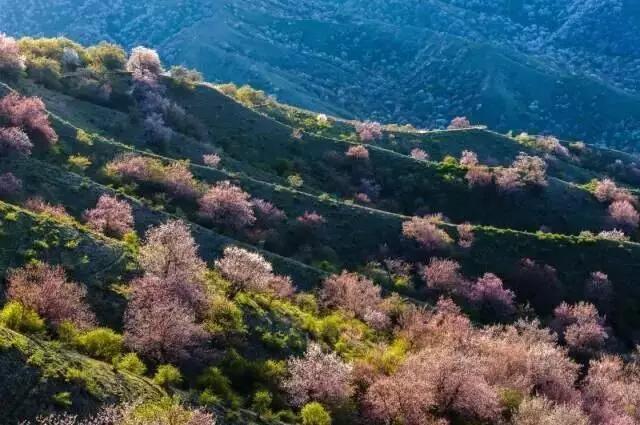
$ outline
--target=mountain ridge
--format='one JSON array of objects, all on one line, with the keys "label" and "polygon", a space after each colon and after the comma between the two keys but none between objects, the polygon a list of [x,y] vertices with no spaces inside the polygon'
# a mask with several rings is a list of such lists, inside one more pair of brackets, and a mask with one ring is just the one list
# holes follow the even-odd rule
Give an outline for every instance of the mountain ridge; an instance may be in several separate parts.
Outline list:
[{"label": "mountain ridge", "polygon": [[[251,84],[276,95],[282,101],[347,117],[413,124],[427,128],[442,127],[454,116],[463,115],[501,131],[511,130],[556,134],[634,151],[637,144],[640,109],[636,93],[640,76],[640,53],[632,49],[634,37],[623,23],[639,19],[630,1],[612,0],[569,5],[549,0],[537,2],[537,6],[515,4],[512,11],[504,11],[498,3],[484,6],[493,11],[481,14],[474,3],[466,5],[455,1],[402,4],[391,7],[379,1],[365,8],[358,0],[343,4],[330,1],[304,3],[264,2],[248,9],[230,0],[212,4],[191,0],[171,8],[172,2],[106,8],[85,0],[51,6],[50,10],[38,10],[35,3],[23,7],[30,13],[14,10],[6,3],[4,19],[10,32],[20,34],[67,35],[89,43],[107,38],[130,47],[144,43],[155,45],[170,63],[184,63],[204,71],[209,79]],[[566,42],[570,37],[592,39],[584,29],[588,22],[601,35],[603,29],[614,27],[621,40],[602,37],[572,57]],[[51,19],[48,14],[72,5],[88,12],[79,17]],[[563,17],[572,17],[565,24],[576,30],[561,38],[555,25]],[[585,70],[571,68],[580,63],[589,64]],[[160,18],[163,7],[171,12]],[[366,24],[366,20],[376,18],[376,24]],[[418,31],[406,31],[412,24]],[[508,28],[504,36],[498,28]]]}]

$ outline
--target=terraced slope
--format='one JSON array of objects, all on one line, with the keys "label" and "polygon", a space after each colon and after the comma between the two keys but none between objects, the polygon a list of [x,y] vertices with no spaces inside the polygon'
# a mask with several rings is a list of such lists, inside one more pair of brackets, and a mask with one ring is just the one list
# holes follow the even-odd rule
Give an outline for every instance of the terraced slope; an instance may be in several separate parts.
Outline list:
[{"label": "terraced slope", "polygon": [[[448,155],[458,158],[464,150],[473,150],[481,162],[491,165],[509,165],[519,152],[541,155],[547,152],[519,142],[516,138],[503,135],[480,126],[475,128],[456,130],[418,130],[408,126],[391,125],[384,128],[384,137],[375,143],[408,156],[413,148],[419,148],[427,152],[432,160],[441,161]],[[577,183],[586,182],[595,177],[610,175],[623,182],[636,187],[640,182],[640,174],[637,167],[638,157],[628,153],[594,145],[588,145],[583,149],[576,148],[575,142],[564,140],[562,144],[569,149],[571,157],[553,156],[548,164],[548,173],[560,179]],[[313,133],[332,138],[347,138],[355,133],[355,122],[333,117],[327,117],[331,125],[320,125],[317,119],[318,113],[294,107],[269,99],[257,105],[250,105],[253,109],[293,128],[300,128]]]},{"label": "terraced slope", "polygon": [[[383,209],[391,203],[368,207],[345,202],[341,197],[318,196],[324,191],[340,190],[339,182],[329,179],[334,172],[322,161],[326,152],[342,150],[351,145],[348,141],[307,134],[300,141],[291,136],[292,128],[250,110],[207,86],[200,86],[193,92],[173,91],[171,95],[206,126],[209,136],[204,142],[181,135],[178,142],[160,148],[145,144],[142,133],[121,111],[85,102],[25,82],[20,88],[26,93],[41,95],[54,115],[54,124],[61,137],[59,152],[39,155],[32,159],[18,158],[3,161],[0,171],[12,170],[24,180],[26,194],[46,196],[48,201],[65,204],[73,215],[79,218],[84,210],[92,206],[100,193],[112,191],[106,185],[119,185],[102,174],[103,165],[122,153],[131,152],[159,159],[166,163],[187,158],[192,160],[191,171],[200,179],[208,183],[231,179],[254,197],[270,200],[293,218],[307,211],[318,211],[328,222],[320,240],[308,246],[297,241],[299,234],[287,230],[278,240],[258,241],[280,272],[292,275],[301,287],[312,287],[323,272],[317,269],[338,270],[343,267],[356,268],[378,257],[381,245],[389,256],[414,251],[414,259],[420,261],[423,255],[401,237],[401,224],[408,216]],[[590,222],[595,230],[602,226],[603,208],[585,191],[559,179],[552,180],[548,195],[558,207],[540,206],[538,211],[530,208],[545,199],[539,194],[528,194],[517,201],[501,199],[498,205],[485,196],[474,200],[463,181],[452,184],[442,175],[459,176],[458,171],[434,162],[426,165],[407,157],[404,144],[436,145],[442,156],[483,146],[488,154],[495,148],[506,160],[523,148],[512,140],[484,130],[443,132],[431,135],[409,134],[411,141],[401,139],[406,133],[396,133],[397,145],[388,135],[379,147],[371,147],[372,162],[382,164],[373,171],[377,178],[389,166],[390,201],[411,200],[410,206],[425,213],[424,199],[412,198],[412,193],[402,189],[412,175],[401,177],[408,170],[422,179],[416,186],[423,194],[427,183],[438,197],[428,196],[448,217],[480,224],[484,220],[499,227],[475,226],[476,241],[471,249],[451,248],[446,254],[462,261],[465,272],[474,276],[493,270],[515,286],[519,259],[534,258],[557,268],[562,282],[562,298],[578,300],[581,296],[583,283],[591,271],[602,270],[610,275],[620,296],[616,317],[610,319],[621,329],[635,323],[632,300],[639,296],[627,278],[636,273],[640,248],[637,244],[591,240],[587,238],[524,232],[509,228],[537,229],[547,217],[576,233]],[[215,259],[223,247],[239,240],[251,245],[257,242],[244,235],[211,226],[198,218],[194,205],[174,200],[160,206],[148,192],[123,187],[133,205],[139,232],[177,214],[190,220],[203,256],[209,260]],[[300,189],[285,187],[285,173],[278,174],[277,161],[290,161],[306,182]],[[72,154],[86,155],[92,163],[81,176],[68,170],[66,159]],[[224,169],[216,169],[200,164],[202,153],[224,151]],[[573,177],[585,174],[596,176],[598,172],[559,161],[558,170],[578,170],[569,174]],[[78,127],[97,132],[90,147],[76,141]],[[413,297],[421,297],[420,293],[409,289],[395,288]],[[455,226],[444,225],[451,236],[456,236]],[[556,202],[557,196],[565,196],[566,202]],[[494,217],[502,212],[504,219]],[[476,211],[470,199],[479,207]]]},{"label": "terraced slope", "polygon": [[[171,93],[187,111],[197,117],[207,130],[209,137],[205,143],[182,137],[177,143],[162,148],[142,145],[143,136],[140,127],[127,125],[116,112],[104,112],[115,116],[114,120],[97,120],[96,124],[104,135],[181,159],[201,162],[202,154],[222,149],[226,158],[232,159],[229,166],[230,171],[244,173],[279,184],[285,184],[285,177],[295,174],[301,176],[304,182],[301,190],[318,195],[325,193],[341,199],[350,199],[361,189],[363,178],[381,187],[380,198],[373,206],[388,211],[408,215],[441,212],[455,222],[470,221],[476,223],[532,231],[536,231],[543,225],[556,232],[575,234],[582,230],[597,230],[604,226],[605,210],[588,192],[566,182],[552,178],[548,190],[527,192],[515,197],[503,197],[495,193],[470,190],[464,180],[465,170],[440,164],[420,162],[382,147],[371,147],[371,159],[363,166],[347,161],[343,153],[352,145],[344,141],[306,134],[300,141],[292,136],[292,129],[253,112],[207,86],[200,86],[194,91],[177,90]],[[87,111],[87,104],[69,105],[56,111],[55,102],[51,102],[53,111],[70,121],[81,122],[73,109]],[[103,114],[102,109],[96,109],[94,114]],[[468,140],[475,140],[473,132]],[[33,94],[42,94],[40,89]]]}]

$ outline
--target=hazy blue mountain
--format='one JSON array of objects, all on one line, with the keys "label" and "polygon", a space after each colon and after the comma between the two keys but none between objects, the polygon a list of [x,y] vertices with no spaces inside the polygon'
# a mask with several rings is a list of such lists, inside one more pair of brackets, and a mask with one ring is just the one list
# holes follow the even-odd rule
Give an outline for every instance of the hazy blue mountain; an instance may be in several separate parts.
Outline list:
[{"label": "hazy blue mountain", "polygon": [[552,133],[636,150],[640,136],[640,32],[640,7],[635,0],[329,0],[165,0],[117,1],[77,0],[0,0],[0,29],[15,35],[65,35],[90,44],[107,38],[129,47],[142,43],[158,49],[167,63],[182,63],[202,70],[209,80],[250,83],[292,104],[345,116],[439,128],[455,115],[467,115],[474,121],[505,131],[510,129]]}]

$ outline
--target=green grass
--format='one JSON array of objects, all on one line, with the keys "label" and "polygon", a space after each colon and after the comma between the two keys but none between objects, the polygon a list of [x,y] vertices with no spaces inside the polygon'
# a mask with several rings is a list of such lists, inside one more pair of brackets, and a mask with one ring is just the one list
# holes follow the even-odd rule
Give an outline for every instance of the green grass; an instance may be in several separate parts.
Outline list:
[{"label": "green grass", "polygon": [[60,343],[29,337],[0,326],[0,374],[3,378],[0,383],[0,397],[9,409],[3,409],[2,418],[3,423],[15,423],[25,417],[33,417],[51,412],[55,407],[73,408],[75,412],[88,413],[98,408],[101,403],[133,401],[139,399],[158,399],[167,394],[148,379],[127,372],[117,371],[109,364],[86,357],[63,347]]},{"label": "green grass", "polygon": [[[32,259],[39,259],[63,266],[71,278],[83,283],[88,286],[88,300],[100,318],[111,324],[119,324],[124,300],[110,290],[110,285],[123,279],[128,273],[128,268],[132,258],[127,249],[120,243],[92,232],[82,226],[59,221],[49,216],[32,213],[10,204],[0,201],[0,268],[3,274],[10,268],[22,266],[26,262]],[[4,293],[4,286],[0,283],[0,287]]]},{"label": "green grass", "polygon": [[[462,130],[434,130],[430,131],[418,130],[406,127],[386,126],[383,138],[375,144],[408,156],[413,148],[419,148],[427,152],[432,160],[440,161],[447,155],[459,158],[463,150],[471,150],[477,153],[481,163],[504,165],[510,164],[519,152],[540,155],[544,153],[531,147],[520,144],[512,138],[487,129],[477,128]],[[638,186],[640,182],[638,175],[632,171],[631,166],[638,162],[638,158],[627,153],[595,145],[586,145],[586,149],[576,153],[572,159],[560,158],[549,162],[548,174],[562,180],[578,183],[583,183],[595,177],[609,175],[624,183]],[[270,100],[254,107],[255,110],[286,125],[326,137],[339,138],[353,137],[355,133],[355,126],[353,122],[331,117],[327,126],[318,125],[316,113],[293,107]],[[621,161],[624,167],[616,166],[616,161]],[[573,142],[563,141],[564,145],[568,146]]]}]

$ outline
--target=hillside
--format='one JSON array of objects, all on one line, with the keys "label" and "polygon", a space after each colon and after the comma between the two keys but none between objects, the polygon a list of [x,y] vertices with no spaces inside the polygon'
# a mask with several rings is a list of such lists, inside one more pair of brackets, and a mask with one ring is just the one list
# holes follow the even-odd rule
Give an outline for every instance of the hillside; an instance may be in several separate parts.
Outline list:
[{"label": "hillside", "polygon": [[[627,153],[544,136],[504,133],[464,124],[457,129],[433,131],[336,118],[282,104],[249,87],[209,84],[187,69],[164,70],[155,52],[141,48],[128,55],[116,45],[82,46],[66,39],[4,39],[0,56],[0,262],[2,302],[0,318],[0,400],[9,406],[7,423],[35,419],[40,414],[116,415],[122,423],[197,425],[215,423],[302,424],[403,423],[520,424],[533,414],[558,418],[562,413],[596,425],[639,418],[629,408],[640,388],[632,349],[638,344],[640,290],[634,279],[640,271],[637,158]],[[452,378],[452,386],[483,395],[481,404],[434,382],[441,373]],[[605,390],[593,384],[609,360],[628,372],[609,377]],[[422,387],[406,404],[386,404]],[[621,387],[626,396],[613,400],[605,395]],[[23,375],[29,380],[20,392],[12,391]],[[600,396],[601,410],[586,402]],[[115,402],[115,412],[100,410]]]},{"label": "hillside", "polygon": [[[0,327],[0,373],[3,378],[0,388],[0,397],[3,401],[3,423],[16,423],[22,419],[46,412],[56,404],[56,394],[69,394],[69,404],[73,403],[75,411],[88,415],[101,404],[112,402],[117,399],[133,401],[141,398],[160,398],[167,393],[147,379],[122,371],[116,371],[109,365],[81,355],[75,352],[62,349],[50,342],[35,340],[2,327]],[[64,407],[64,398],[60,403]]]},{"label": "hillside", "polygon": [[34,0],[18,3],[7,0],[0,2],[0,20],[5,31],[15,35],[65,35],[89,44],[108,39],[130,48],[140,44],[156,46],[169,64],[184,64],[201,70],[211,80],[249,83],[295,105],[350,118],[371,119],[389,123],[407,123],[426,128],[443,128],[454,116],[464,116],[502,132],[509,130],[548,133],[637,152],[639,118],[638,95],[640,76],[640,54],[635,29],[640,18],[634,0],[578,1],[539,0],[534,2],[509,1],[471,2],[445,0],[392,2],[352,0],[292,1],[262,0],[247,8],[245,3],[232,0],[203,1],[197,0],[105,4],[94,0],[58,0],[44,5]]}]

